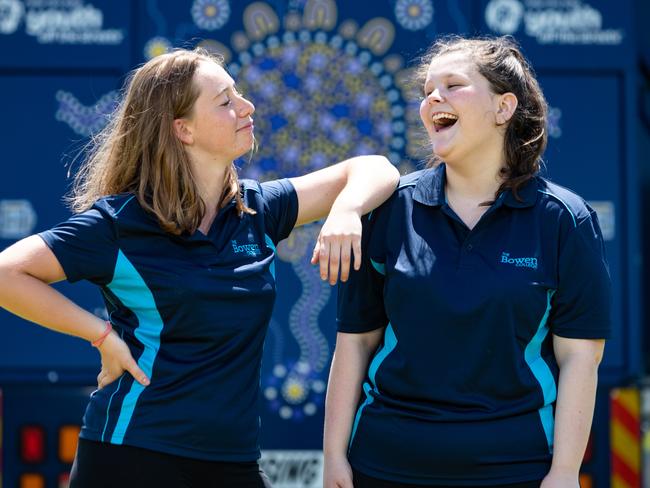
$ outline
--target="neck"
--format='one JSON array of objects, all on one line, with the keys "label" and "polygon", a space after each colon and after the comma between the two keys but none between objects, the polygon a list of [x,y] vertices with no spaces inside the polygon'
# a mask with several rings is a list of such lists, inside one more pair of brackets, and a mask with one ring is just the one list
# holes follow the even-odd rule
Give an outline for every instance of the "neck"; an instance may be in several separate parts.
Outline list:
[{"label": "neck", "polygon": [[466,200],[476,200],[480,203],[493,200],[498,189],[503,181],[499,171],[505,166],[503,152],[503,139],[490,144],[485,144],[478,150],[464,154],[460,157],[446,159],[446,191]]},{"label": "neck", "polygon": [[447,164],[446,167],[446,191],[449,197],[451,195],[464,200],[475,201],[477,205],[484,202],[494,200],[496,193],[502,182],[499,172],[501,165],[488,165],[471,168],[457,167]]},{"label": "neck", "polygon": [[232,163],[230,162],[219,162],[212,160],[207,161],[192,157],[190,157],[192,170],[198,190],[200,196],[206,207],[206,217],[210,218],[216,215],[224,188],[225,178],[226,173]]}]

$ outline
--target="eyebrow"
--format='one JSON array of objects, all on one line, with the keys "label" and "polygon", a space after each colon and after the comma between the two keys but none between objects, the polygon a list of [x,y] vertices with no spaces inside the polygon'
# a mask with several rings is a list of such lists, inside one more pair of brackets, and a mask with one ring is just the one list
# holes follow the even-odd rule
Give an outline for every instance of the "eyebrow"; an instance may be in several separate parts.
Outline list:
[{"label": "eyebrow", "polygon": [[[449,72],[439,76],[441,77],[438,77],[443,80],[448,80],[451,78],[457,77],[463,79],[468,79],[467,75],[460,73]],[[432,80],[429,76],[425,81],[424,86],[426,86],[432,83]]]},{"label": "eyebrow", "polygon": [[468,76],[464,74],[459,72],[448,72],[438,76],[442,79],[447,79],[456,76],[462,77],[466,77]]},{"label": "eyebrow", "polygon": [[231,89],[237,92],[235,84],[231,84],[233,85],[229,85],[220,90],[213,98],[214,99],[218,98],[220,96],[230,89]]}]

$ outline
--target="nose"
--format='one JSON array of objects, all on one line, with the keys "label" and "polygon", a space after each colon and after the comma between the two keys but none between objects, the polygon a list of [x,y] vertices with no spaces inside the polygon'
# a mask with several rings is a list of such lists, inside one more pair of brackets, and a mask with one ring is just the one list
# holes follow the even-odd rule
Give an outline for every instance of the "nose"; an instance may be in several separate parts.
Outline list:
[{"label": "nose", "polygon": [[242,96],[240,96],[238,111],[239,116],[243,118],[252,115],[255,111],[255,107],[251,101]]},{"label": "nose", "polygon": [[439,88],[437,88],[431,92],[427,97],[427,100],[429,104],[437,103],[441,102],[445,99],[444,98],[441,93]]}]

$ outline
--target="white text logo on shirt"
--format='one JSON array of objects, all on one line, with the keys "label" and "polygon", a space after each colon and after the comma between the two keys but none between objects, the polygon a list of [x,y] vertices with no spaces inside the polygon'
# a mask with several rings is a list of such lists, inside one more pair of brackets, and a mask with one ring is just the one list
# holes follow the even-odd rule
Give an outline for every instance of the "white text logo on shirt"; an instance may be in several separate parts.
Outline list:
[{"label": "white text logo on shirt", "polygon": [[525,267],[535,269],[537,269],[538,265],[537,258],[533,257],[518,257],[512,258],[508,252],[502,252],[500,262],[503,264],[510,264],[516,267]]},{"label": "white text logo on shirt", "polygon": [[240,253],[244,252],[248,255],[253,256],[257,256],[262,254],[259,248],[258,244],[254,243],[255,244],[246,244],[238,245],[236,240],[231,240],[232,246],[235,253]]}]

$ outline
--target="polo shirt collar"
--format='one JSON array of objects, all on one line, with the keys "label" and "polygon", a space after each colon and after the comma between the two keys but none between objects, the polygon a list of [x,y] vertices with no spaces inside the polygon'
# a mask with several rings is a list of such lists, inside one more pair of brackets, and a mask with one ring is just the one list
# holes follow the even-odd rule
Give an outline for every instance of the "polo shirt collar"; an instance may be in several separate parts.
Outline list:
[{"label": "polo shirt collar", "polygon": [[[418,202],[430,206],[440,206],[446,203],[445,189],[446,175],[445,163],[442,163],[435,167],[425,170],[414,187],[413,199]],[[518,194],[521,201],[516,199],[511,190],[507,190],[497,199],[497,203],[501,203],[513,208],[524,208],[533,206],[537,202],[538,177],[534,177],[529,180],[519,189]]]},{"label": "polo shirt collar", "polygon": [[518,191],[518,195],[521,200],[517,200],[511,190],[504,191],[503,200],[503,204],[513,208],[524,208],[533,206],[536,203],[538,195],[538,177],[533,177],[521,186]]},{"label": "polo shirt collar", "polygon": [[439,164],[438,166],[425,170],[416,183],[413,195],[413,199],[418,202],[430,206],[440,206],[446,203],[445,190],[445,184],[446,176],[444,164]]}]

